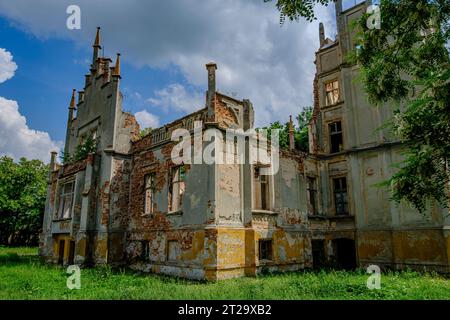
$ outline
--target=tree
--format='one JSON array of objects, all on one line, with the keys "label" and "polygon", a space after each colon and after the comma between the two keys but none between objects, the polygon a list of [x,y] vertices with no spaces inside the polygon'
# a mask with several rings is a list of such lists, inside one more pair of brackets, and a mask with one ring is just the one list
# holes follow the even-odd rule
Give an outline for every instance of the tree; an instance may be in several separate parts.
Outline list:
[{"label": "tree", "polygon": [[41,229],[46,197],[47,185],[47,179],[49,167],[38,160],[28,160],[23,158],[17,163],[7,156],[0,157],[0,244],[15,245],[37,245],[38,241],[38,236]]},{"label": "tree", "polygon": [[[352,57],[361,65],[362,81],[370,101],[377,106],[388,102],[396,107],[395,116],[390,125],[397,137],[409,147],[404,155],[406,160],[398,165],[398,172],[387,182],[392,188],[393,200],[397,201],[406,200],[424,213],[428,200],[434,200],[444,206],[448,205],[448,195],[450,143],[450,69],[448,45],[450,41],[450,0],[380,0],[381,29],[372,29],[367,26],[368,14],[364,15],[359,22],[359,47]],[[333,0],[278,0],[276,5],[284,21],[286,17],[293,22],[303,16],[310,21],[314,19],[314,4],[329,4]]]},{"label": "tree", "polygon": [[[298,123],[296,126],[294,123],[294,133],[295,149],[304,152],[308,152],[309,148],[308,125],[312,115],[312,107],[305,107],[303,111],[296,117]],[[280,148],[285,149],[289,149],[289,122],[282,124],[278,121],[272,123],[267,127],[261,128],[267,130],[269,140],[271,136],[271,130],[276,129],[280,130],[279,135],[279,140]]]}]

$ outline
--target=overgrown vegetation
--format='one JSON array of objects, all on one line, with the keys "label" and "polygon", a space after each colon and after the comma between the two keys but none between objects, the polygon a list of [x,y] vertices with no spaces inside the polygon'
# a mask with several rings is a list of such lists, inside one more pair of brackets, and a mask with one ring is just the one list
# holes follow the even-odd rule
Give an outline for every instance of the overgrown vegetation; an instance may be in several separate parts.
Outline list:
[{"label": "overgrown vegetation", "polygon": [[365,299],[441,299],[446,300],[450,299],[450,281],[437,275],[427,274],[423,275],[413,272],[394,272],[382,275],[381,290],[369,290],[366,285],[368,275],[364,271],[346,272],[337,271],[305,272],[267,275],[255,278],[245,278],[221,281],[214,283],[196,282],[154,275],[140,274],[122,269],[114,270],[108,267],[91,269],[81,269],[81,289],[72,291],[66,288],[67,273],[65,268],[41,264],[36,256],[36,249],[12,249],[0,248],[0,299],[157,299],[219,299],[228,300],[237,299],[241,300],[252,299],[282,299],[286,300],[301,299],[342,299],[346,300]]},{"label": "overgrown vegetation", "polygon": [[42,219],[44,211],[47,187],[47,179],[49,167],[39,160],[28,160],[23,158],[17,163],[11,158],[5,156],[0,158],[0,244],[17,245],[37,245],[38,241],[38,237],[42,224]]},{"label": "overgrown vegetation", "polygon": [[[309,147],[308,126],[310,120],[312,116],[312,106],[307,106],[303,110],[296,118],[297,124],[294,120],[294,135],[295,149],[300,151],[307,152],[309,151]],[[285,149],[289,149],[289,129],[290,125],[287,121],[284,125],[278,121],[271,123],[268,127],[264,127],[260,129],[267,130],[267,135],[269,140],[271,137],[271,129],[279,129],[280,148]]]},{"label": "overgrown vegetation", "polygon": [[153,132],[153,129],[149,127],[150,128],[146,128],[140,131],[140,138],[143,138],[148,135],[151,134],[152,130]]},{"label": "overgrown vegetation", "polygon": [[[390,125],[396,135],[408,148],[404,155],[404,161],[398,165],[397,173],[386,184],[392,188],[392,199],[398,203],[404,199],[424,214],[428,202],[435,201],[444,206],[448,206],[448,183],[450,178],[449,158],[450,154],[450,64],[448,45],[450,41],[450,0],[380,0],[381,28],[369,28],[367,23],[371,15],[365,14],[359,22],[360,31],[356,59],[362,68],[362,80],[370,101],[377,106],[386,103],[396,106],[395,116]],[[314,6],[318,4],[329,4],[334,0],[277,0],[276,5],[280,12],[283,22],[287,17],[291,22],[303,17],[311,21],[314,17]]]},{"label": "overgrown vegetation", "polygon": [[87,158],[89,154],[94,153],[96,152],[98,143],[97,139],[93,138],[93,135],[88,135],[81,144],[77,145],[77,146],[74,153],[72,154],[61,152],[61,156],[60,158],[63,164],[67,164],[72,163],[83,160]]}]

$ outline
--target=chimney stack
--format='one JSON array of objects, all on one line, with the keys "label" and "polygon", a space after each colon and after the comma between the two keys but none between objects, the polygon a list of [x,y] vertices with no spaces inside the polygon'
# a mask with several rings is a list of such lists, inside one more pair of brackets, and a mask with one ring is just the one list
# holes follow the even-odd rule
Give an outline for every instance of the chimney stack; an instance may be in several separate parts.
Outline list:
[{"label": "chimney stack", "polygon": [[50,168],[50,173],[56,170],[56,161],[57,153],[56,151],[52,151],[51,153]]},{"label": "chimney stack", "polygon": [[214,108],[213,101],[215,97],[216,89],[216,75],[217,65],[213,62],[211,62],[206,65],[206,67],[208,75],[208,88],[207,97],[208,119],[211,119],[210,120],[214,118],[214,112],[215,114]]},{"label": "chimney stack", "polygon": [[292,115],[290,115],[289,130],[289,148],[291,151],[295,150],[295,142],[294,131],[294,127],[292,117]]},{"label": "chimney stack", "polygon": [[325,43],[325,34],[324,25],[325,24],[321,23],[319,25],[319,31],[320,43],[320,47],[322,47]]},{"label": "chimney stack", "polygon": [[93,59],[92,70],[96,70],[97,68],[98,60],[101,47],[102,48],[100,44],[100,32],[101,28],[97,26],[97,30],[95,40],[93,46],[94,50],[93,51]]}]

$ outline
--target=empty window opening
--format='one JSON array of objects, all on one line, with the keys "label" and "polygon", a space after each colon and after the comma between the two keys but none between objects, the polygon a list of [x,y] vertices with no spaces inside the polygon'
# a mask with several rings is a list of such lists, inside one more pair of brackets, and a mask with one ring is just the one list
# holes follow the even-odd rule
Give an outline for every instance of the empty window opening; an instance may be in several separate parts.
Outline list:
[{"label": "empty window opening", "polygon": [[70,241],[69,244],[69,250],[68,263],[69,265],[73,265],[74,264],[75,252],[75,241]]},{"label": "empty window opening", "polygon": [[329,124],[330,144],[330,152],[333,153],[338,153],[343,151],[343,140],[342,125],[340,121],[338,122],[331,123]]},{"label": "empty window opening", "polygon": [[270,189],[269,176],[265,175],[261,175],[260,168],[255,168],[254,177],[254,208],[258,210],[270,210]]},{"label": "empty window opening", "polygon": [[271,260],[273,259],[272,250],[272,240],[270,239],[261,239],[263,240],[259,240],[259,260]]},{"label": "empty window opening", "polygon": [[65,240],[61,240],[59,241],[58,252],[58,264],[63,265],[64,263],[65,244]]}]

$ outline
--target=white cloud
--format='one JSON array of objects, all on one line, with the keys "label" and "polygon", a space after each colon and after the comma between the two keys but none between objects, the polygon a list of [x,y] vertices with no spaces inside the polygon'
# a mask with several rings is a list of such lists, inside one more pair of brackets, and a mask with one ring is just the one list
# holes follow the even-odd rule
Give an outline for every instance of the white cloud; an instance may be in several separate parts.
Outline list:
[{"label": "white cloud", "polygon": [[26,122],[26,118],[20,114],[18,105],[16,101],[10,100],[0,97],[0,155],[7,155],[17,160],[23,157],[30,159],[39,159],[45,162],[49,161],[51,151],[59,151],[61,144],[52,141],[48,133],[31,129],[28,126]]},{"label": "white cloud", "polygon": [[[256,121],[259,125],[275,120],[287,120],[289,114],[299,113],[302,106],[312,105],[312,82],[315,70],[314,55],[319,46],[318,21],[324,21],[328,37],[334,38],[332,10],[319,6],[316,12],[319,20],[312,23],[302,20],[297,23],[286,22],[282,27],[279,23],[279,14],[273,2],[266,3],[262,0],[198,0],[132,1],[110,0],[106,6],[102,1],[77,0],[82,12],[82,29],[78,31],[67,30],[65,24],[67,17],[65,10],[72,0],[42,0],[38,1],[20,0],[11,1],[0,0],[0,14],[10,19],[27,31],[39,37],[58,37],[72,39],[79,45],[87,47],[92,43],[96,26],[102,26],[102,40],[109,55],[120,51],[125,61],[139,66],[164,67],[177,66],[191,86],[201,86],[206,90],[207,77],[204,64],[214,60],[218,65],[218,79],[217,88],[224,93],[236,92],[238,98],[250,98],[256,110]],[[181,108],[175,104],[168,107],[188,112],[197,106],[187,106],[183,103]],[[153,99],[162,103],[163,96],[157,92]],[[170,87],[165,89],[168,93],[175,88]]]},{"label": "white cloud", "polygon": [[160,121],[158,116],[152,114],[145,110],[143,110],[136,113],[135,114],[136,119],[142,129],[145,128],[158,128],[160,125]]},{"label": "white cloud", "polygon": [[164,108],[167,110],[171,108],[177,111],[183,111],[188,113],[203,108],[205,103],[201,104],[204,99],[203,95],[195,91],[189,92],[183,85],[179,84],[172,84],[167,87],[161,90],[155,91],[154,98],[150,98],[146,100],[150,105]]},{"label": "white cloud", "polygon": [[13,61],[13,57],[11,53],[2,48],[0,48],[0,84],[10,79],[15,75],[15,71],[17,70],[17,64]]},{"label": "white cloud", "polygon": [[[39,159],[45,162],[49,161],[51,151],[59,152],[63,143],[52,141],[48,133],[31,129],[27,124],[26,118],[20,114],[18,103],[0,96],[0,156],[6,155],[11,157],[16,160],[25,157],[29,159]],[[13,60],[11,54],[4,49],[0,48],[0,83],[1,83],[13,77],[18,67]]]}]

